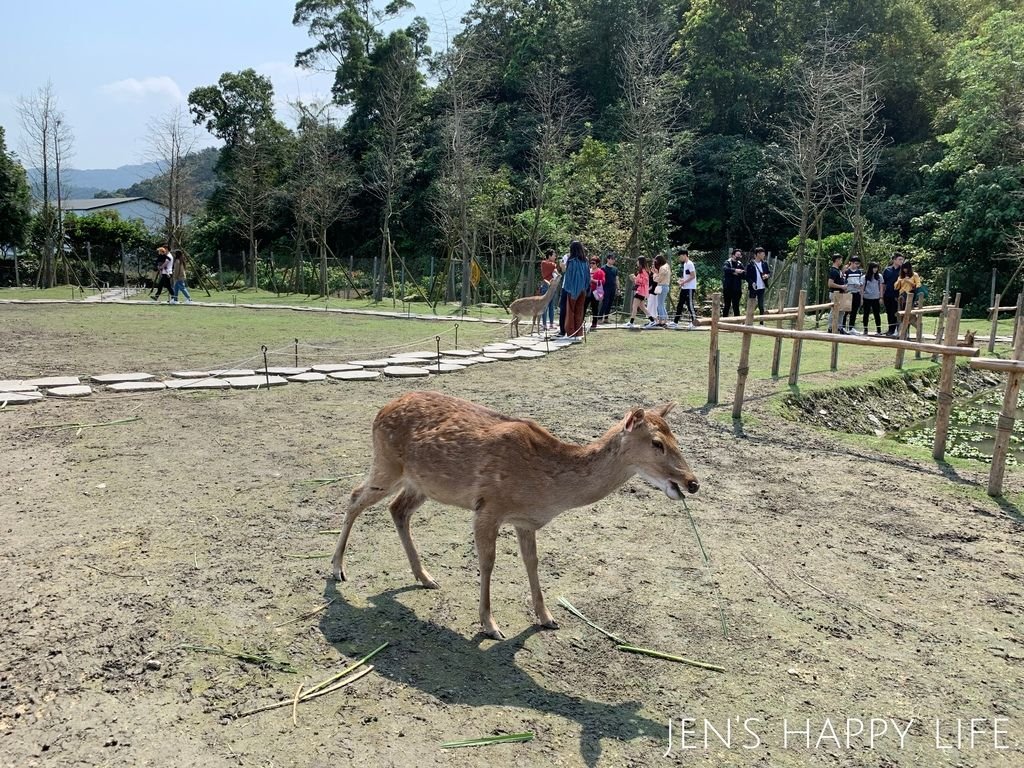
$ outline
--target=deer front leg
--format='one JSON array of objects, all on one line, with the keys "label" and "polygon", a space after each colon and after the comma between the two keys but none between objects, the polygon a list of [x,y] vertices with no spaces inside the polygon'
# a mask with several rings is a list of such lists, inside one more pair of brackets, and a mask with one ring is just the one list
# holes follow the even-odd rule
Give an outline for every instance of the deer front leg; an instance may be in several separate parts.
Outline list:
[{"label": "deer front leg", "polygon": [[499,526],[499,522],[484,513],[478,512],[474,525],[475,541],[479,560],[480,578],[480,620],[482,633],[497,640],[503,640],[504,636],[493,618],[491,611],[490,586],[496,551],[496,540]]},{"label": "deer front leg", "polygon": [[517,535],[521,553],[527,572],[534,610],[539,624],[547,628],[558,629],[558,624],[546,607],[539,582],[538,569],[538,559],[536,543],[536,531],[516,527]]}]

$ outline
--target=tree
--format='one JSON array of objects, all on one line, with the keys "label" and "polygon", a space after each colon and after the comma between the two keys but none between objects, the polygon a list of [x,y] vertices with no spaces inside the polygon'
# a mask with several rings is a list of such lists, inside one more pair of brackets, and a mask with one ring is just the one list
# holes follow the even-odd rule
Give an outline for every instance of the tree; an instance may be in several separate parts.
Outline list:
[{"label": "tree", "polygon": [[841,179],[841,187],[846,206],[846,214],[853,232],[852,253],[864,259],[864,239],[865,218],[863,212],[863,204],[886,142],[880,114],[884,106],[878,93],[879,81],[874,71],[864,63],[852,65],[848,75],[847,101],[842,118],[845,154]]},{"label": "tree", "polygon": [[221,75],[217,85],[199,87],[191,91],[188,97],[189,108],[196,124],[204,123],[206,130],[224,141],[229,150],[241,143],[252,138],[264,126],[275,121],[273,103],[273,86],[270,80],[249,68],[236,73],[225,72]]},{"label": "tree", "polygon": [[7,149],[4,129],[0,125],[0,248],[22,248],[27,242],[31,220],[31,197],[25,170]]},{"label": "tree", "polygon": [[17,109],[22,125],[26,156],[35,161],[38,174],[34,192],[41,205],[40,222],[42,233],[40,268],[35,282],[42,287],[56,286],[56,270],[59,245],[63,240],[61,206],[61,197],[67,188],[62,182],[60,164],[62,158],[67,161],[71,151],[72,133],[59,108],[52,82],[48,81],[31,96],[19,98]]},{"label": "tree", "polygon": [[197,137],[194,127],[187,122],[183,109],[179,106],[150,122],[148,134],[149,157],[156,164],[161,181],[161,190],[156,199],[167,206],[168,213],[165,231],[165,241],[174,249],[182,244],[185,218],[195,212],[197,201],[192,175],[192,164],[187,161],[195,147]]}]

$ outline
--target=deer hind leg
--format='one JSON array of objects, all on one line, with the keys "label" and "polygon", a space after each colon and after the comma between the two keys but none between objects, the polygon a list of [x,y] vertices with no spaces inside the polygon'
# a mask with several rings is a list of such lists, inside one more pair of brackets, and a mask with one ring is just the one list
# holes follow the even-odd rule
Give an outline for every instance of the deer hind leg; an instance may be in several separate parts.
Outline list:
[{"label": "deer hind leg", "polygon": [[484,634],[498,640],[503,640],[504,636],[495,621],[491,612],[490,587],[496,551],[496,540],[500,521],[494,517],[478,510],[474,523],[475,542],[479,561],[480,577],[480,618],[481,628]]},{"label": "deer hind leg", "polygon": [[332,561],[332,575],[338,581],[346,581],[343,562],[348,539],[355,521],[363,511],[391,493],[400,478],[400,473],[378,469],[375,464],[368,480],[353,490],[345,518]]},{"label": "deer hind leg", "polygon": [[410,532],[410,520],[412,513],[422,505],[426,499],[425,495],[407,488],[402,491],[392,502],[389,508],[398,534],[409,561],[414,576],[428,589],[438,589],[439,585],[423,567]]},{"label": "deer hind leg", "polygon": [[521,555],[525,565],[529,582],[534,610],[539,624],[547,628],[558,629],[558,624],[545,606],[538,575],[538,558],[536,542],[536,531],[517,527],[516,531],[520,548]]}]

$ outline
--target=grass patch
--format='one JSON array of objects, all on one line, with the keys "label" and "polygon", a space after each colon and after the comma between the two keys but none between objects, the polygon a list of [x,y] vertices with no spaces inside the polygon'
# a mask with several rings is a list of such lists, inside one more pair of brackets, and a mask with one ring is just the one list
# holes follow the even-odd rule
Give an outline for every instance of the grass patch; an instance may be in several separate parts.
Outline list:
[{"label": "grass patch", "polygon": [[0,300],[37,300],[41,299],[60,300],[79,300],[91,296],[98,295],[100,291],[88,287],[81,289],[77,286],[62,285],[53,288],[39,289],[29,287],[7,288],[0,288]]}]

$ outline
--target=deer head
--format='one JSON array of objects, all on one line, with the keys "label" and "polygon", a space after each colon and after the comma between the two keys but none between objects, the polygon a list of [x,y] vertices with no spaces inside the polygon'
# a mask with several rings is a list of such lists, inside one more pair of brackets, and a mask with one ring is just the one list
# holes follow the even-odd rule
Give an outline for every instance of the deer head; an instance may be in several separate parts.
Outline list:
[{"label": "deer head", "polygon": [[699,482],[681,453],[677,442],[665,418],[674,407],[675,403],[669,403],[658,408],[647,411],[639,407],[627,414],[622,424],[622,441],[623,457],[630,469],[652,485],[660,489],[671,499],[678,500],[683,497],[684,489],[694,495],[699,489]]}]

